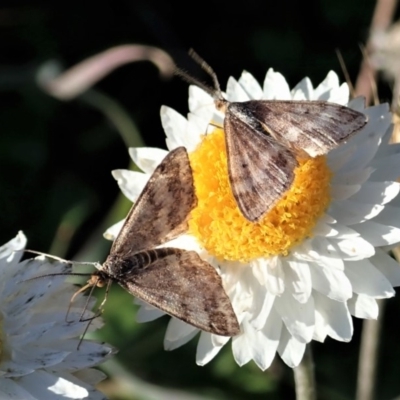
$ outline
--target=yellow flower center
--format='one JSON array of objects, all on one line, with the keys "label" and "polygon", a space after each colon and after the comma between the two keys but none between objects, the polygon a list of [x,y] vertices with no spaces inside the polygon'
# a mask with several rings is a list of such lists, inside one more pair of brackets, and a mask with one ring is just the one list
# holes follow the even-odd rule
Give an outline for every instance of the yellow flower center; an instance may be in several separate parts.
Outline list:
[{"label": "yellow flower center", "polygon": [[224,133],[222,129],[217,129],[211,134],[206,135],[196,150],[190,154],[190,159],[198,203],[197,207],[192,211],[189,226],[189,232],[197,238],[202,246],[211,254],[219,259],[246,262],[256,258],[277,255],[287,255],[290,248],[312,235],[312,230],[330,203],[330,185],[331,173],[323,156],[305,160],[299,160],[299,165],[295,171],[295,178],[291,187],[270,211],[257,223],[250,222],[243,217],[236,204],[229,184]]}]

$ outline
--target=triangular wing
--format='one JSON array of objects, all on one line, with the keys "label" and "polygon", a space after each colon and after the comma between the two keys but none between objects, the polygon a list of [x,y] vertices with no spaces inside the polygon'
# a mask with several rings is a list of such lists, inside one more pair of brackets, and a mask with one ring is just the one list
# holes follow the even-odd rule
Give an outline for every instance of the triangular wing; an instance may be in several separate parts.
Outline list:
[{"label": "triangular wing", "polygon": [[247,124],[234,113],[228,112],[225,116],[224,127],[227,151],[229,179],[233,195],[240,210],[245,218],[252,222],[257,222],[265,213],[271,209],[276,202],[289,189],[294,177],[294,170],[297,165],[297,161],[293,153],[270,137],[259,131],[253,126]]},{"label": "triangular wing", "polygon": [[[212,266],[200,258],[196,252],[170,248],[153,249],[156,254],[155,261],[146,267],[138,266],[126,272],[124,278],[118,281],[129,293],[173,316],[204,331],[224,336],[235,336],[241,331],[229,298],[223,288],[221,278]],[[134,256],[139,259],[142,253]]]},{"label": "triangular wing", "polygon": [[262,125],[267,132],[279,142],[290,149],[300,154],[304,152],[311,157],[325,154],[347,140],[355,133],[364,127],[367,122],[367,115],[344,106],[333,103],[322,101],[280,101],[276,100],[270,101],[257,100],[234,104],[246,108]]},{"label": "triangular wing", "polygon": [[193,181],[192,172],[187,153],[184,147],[179,147],[169,153],[155,170],[136,202],[132,207],[118,236],[112,246],[110,254],[116,255],[125,258],[142,250],[153,248],[178,236],[187,230],[187,216],[197,203]]}]

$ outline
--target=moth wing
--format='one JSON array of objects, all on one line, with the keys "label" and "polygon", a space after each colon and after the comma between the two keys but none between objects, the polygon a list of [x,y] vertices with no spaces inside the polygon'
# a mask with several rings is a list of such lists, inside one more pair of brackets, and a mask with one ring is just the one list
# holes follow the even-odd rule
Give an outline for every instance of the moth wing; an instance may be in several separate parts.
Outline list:
[{"label": "moth wing", "polygon": [[[223,288],[221,278],[212,266],[200,258],[196,252],[170,248],[153,250],[159,253],[154,262],[147,266],[134,269],[129,272],[128,277],[118,283],[131,294],[161,310],[175,317],[204,331],[224,336],[233,336],[238,334],[240,330],[238,322],[230,301]],[[169,255],[162,254],[167,250]]]},{"label": "moth wing", "polygon": [[192,172],[187,153],[184,147],[179,147],[169,153],[155,170],[139,197],[131,209],[119,234],[113,244],[110,253],[125,258],[142,250],[155,247],[178,236],[187,230],[187,216],[197,203],[193,181]]},{"label": "moth wing", "polygon": [[294,177],[294,170],[297,165],[297,161],[293,153],[271,137],[262,133],[239,118],[233,113],[226,113],[224,123],[227,151],[228,173],[232,192],[238,206],[244,217],[252,222],[257,222],[265,213],[271,209],[276,202],[289,189]]},{"label": "moth wing", "polygon": [[364,127],[367,122],[367,115],[344,106],[323,101],[275,101],[251,101],[243,103],[238,103],[247,106],[251,113],[262,125],[267,132],[282,144],[300,154],[304,152],[311,157],[325,154],[347,140],[355,133]]}]

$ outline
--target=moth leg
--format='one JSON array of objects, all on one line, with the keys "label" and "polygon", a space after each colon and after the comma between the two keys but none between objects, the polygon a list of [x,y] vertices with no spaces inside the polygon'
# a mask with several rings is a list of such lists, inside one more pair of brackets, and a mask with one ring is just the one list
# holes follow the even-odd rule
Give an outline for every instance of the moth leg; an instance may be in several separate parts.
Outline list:
[{"label": "moth leg", "polygon": [[65,318],[65,322],[70,323],[75,321],[69,321],[68,318],[72,305],[74,301],[77,296],[78,295],[83,292],[90,287],[91,287],[91,289],[89,295],[82,313],[79,320],[81,321],[83,315],[87,308],[88,304],[89,301],[92,295],[95,285],[91,284],[93,283],[88,283],[74,293],[70,300],[67,312]]},{"label": "moth leg", "polygon": [[103,311],[103,307],[108,297],[108,294],[111,286],[112,280],[109,280],[107,283],[106,289],[103,301],[101,303],[97,309],[96,313],[91,317],[87,318],[86,319],[82,318],[87,308],[88,304],[89,301],[93,293],[95,286],[92,286],[92,288],[88,296],[88,299],[85,305],[85,307],[83,311],[79,320],[79,322],[88,322],[79,342],[77,348],[78,351],[79,349],[81,344],[90,326],[90,325],[94,319],[102,315]]}]

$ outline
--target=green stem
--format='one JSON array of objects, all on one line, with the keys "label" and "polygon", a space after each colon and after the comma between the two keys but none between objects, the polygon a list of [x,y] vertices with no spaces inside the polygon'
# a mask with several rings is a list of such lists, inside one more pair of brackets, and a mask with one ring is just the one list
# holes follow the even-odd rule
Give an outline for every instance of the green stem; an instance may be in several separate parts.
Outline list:
[{"label": "green stem", "polygon": [[316,387],[314,371],[314,365],[310,343],[306,348],[304,356],[301,362],[298,367],[294,368],[295,389],[296,393],[296,400],[316,400]]}]

